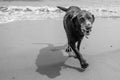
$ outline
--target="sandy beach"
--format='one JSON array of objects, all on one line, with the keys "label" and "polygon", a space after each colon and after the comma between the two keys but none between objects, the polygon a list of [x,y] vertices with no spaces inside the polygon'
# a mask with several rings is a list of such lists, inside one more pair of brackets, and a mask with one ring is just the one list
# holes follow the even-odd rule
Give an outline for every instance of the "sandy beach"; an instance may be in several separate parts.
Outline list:
[{"label": "sandy beach", "polygon": [[120,26],[120,19],[111,19],[97,18],[93,26],[93,28],[91,34],[88,39],[84,39],[81,46],[81,52],[86,60],[87,60],[90,66],[83,72],[80,69],[79,61],[73,58],[68,58],[66,53],[64,51],[67,41],[65,33],[62,22],[62,16],[59,20],[51,19],[46,20],[26,21],[17,21],[9,23],[4,24],[0,24],[0,55],[0,80],[119,80],[120,78],[120,44],[119,46],[120,38],[119,36],[120,30],[119,24]]}]

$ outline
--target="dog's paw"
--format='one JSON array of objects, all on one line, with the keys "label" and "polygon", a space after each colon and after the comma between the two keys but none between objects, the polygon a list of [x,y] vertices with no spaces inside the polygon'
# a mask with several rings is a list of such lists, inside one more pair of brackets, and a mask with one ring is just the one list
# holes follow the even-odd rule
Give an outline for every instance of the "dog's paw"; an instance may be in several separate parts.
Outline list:
[{"label": "dog's paw", "polygon": [[83,69],[84,69],[88,67],[89,65],[90,64],[86,63],[81,66]]},{"label": "dog's paw", "polygon": [[81,68],[85,69],[86,68],[90,65],[84,60],[81,64]]},{"label": "dog's paw", "polygon": [[72,49],[68,46],[66,50],[65,50],[67,53],[72,52]]}]

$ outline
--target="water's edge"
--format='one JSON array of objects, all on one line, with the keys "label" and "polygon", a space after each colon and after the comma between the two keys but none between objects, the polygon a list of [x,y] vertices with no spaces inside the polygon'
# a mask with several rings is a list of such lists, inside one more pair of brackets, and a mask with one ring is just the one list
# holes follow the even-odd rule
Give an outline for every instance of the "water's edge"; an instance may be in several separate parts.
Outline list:
[{"label": "water's edge", "polygon": [[[15,21],[16,20],[42,20],[50,18],[58,18],[64,14],[64,12],[63,12],[56,7],[44,6],[37,7],[29,6],[0,6],[0,22],[1,24]],[[103,18],[120,18],[120,7],[97,7],[93,6],[95,7],[81,7],[81,9],[84,9],[89,11],[95,15],[96,17]]]}]

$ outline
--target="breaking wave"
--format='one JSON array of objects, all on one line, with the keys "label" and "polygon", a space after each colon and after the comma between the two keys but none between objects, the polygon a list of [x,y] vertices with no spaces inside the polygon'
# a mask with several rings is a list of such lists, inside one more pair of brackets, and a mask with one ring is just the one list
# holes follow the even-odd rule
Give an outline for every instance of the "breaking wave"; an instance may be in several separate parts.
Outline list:
[{"label": "breaking wave", "polygon": [[[53,18],[53,19],[55,18],[59,18],[59,17],[64,15],[64,12],[59,9],[55,7],[44,6],[40,7],[26,6],[0,6],[0,23],[6,23],[11,22],[17,20],[42,20],[50,18],[50,19]],[[84,9],[89,11],[95,15],[96,17],[103,18],[120,18],[120,7],[81,7],[81,9]]]}]

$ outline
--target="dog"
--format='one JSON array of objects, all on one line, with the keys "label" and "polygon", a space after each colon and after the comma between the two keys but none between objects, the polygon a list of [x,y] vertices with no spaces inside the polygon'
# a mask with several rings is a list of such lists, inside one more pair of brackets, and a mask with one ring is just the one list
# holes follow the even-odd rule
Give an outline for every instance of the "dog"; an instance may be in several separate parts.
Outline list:
[{"label": "dog", "polygon": [[78,59],[80,63],[82,69],[84,69],[88,67],[88,65],[89,65],[83,57],[81,53],[79,51],[80,46],[81,42],[85,35],[86,38],[88,38],[89,33],[90,34],[92,27],[93,22],[94,24],[95,19],[94,15],[88,11],[84,10],[81,10],[79,7],[75,6],[71,6],[68,8],[63,7],[59,6],[56,7],[65,12],[66,12],[65,17],[64,15],[63,23],[65,31],[67,36],[68,44],[68,49],[67,47],[66,52],[70,52],[73,51],[75,55],[74,57]]}]

